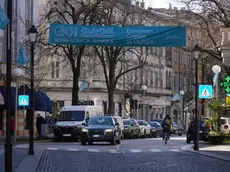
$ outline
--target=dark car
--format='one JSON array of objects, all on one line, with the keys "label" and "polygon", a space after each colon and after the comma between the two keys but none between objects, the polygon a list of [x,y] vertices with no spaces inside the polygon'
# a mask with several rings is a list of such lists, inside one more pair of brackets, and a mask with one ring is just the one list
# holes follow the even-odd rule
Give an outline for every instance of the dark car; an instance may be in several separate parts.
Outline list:
[{"label": "dark car", "polygon": [[149,122],[150,127],[151,125],[152,131],[152,136],[155,138],[159,136],[160,138],[162,135],[162,133],[163,129],[159,122],[154,122],[156,121],[152,122]]},{"label": "dark car", "polygon": [[[208,119],[206,118],[201,118],[200,120],[200,124],[199,137],[201,141],[208,141],[208,134],[210,131],[210,125],[208,125],[204,122]],[[194,133],[195,129],[195,125],[191,125],[191,122],[193,121],[191,121],[187,132],[186,141],[189,144],[192,140],[193,142],[195,137]]]},{"label": "dark car", "polygon": [[133,137],[140,138],[140,127],[136,120],[134,119],[125,119],[123,120],[124,126],[124,136],[125,138],[129,137],[131,140]]},{"label": "dark car", "polygon": [[184,131],[182,127],[177,124],[173,121],[172,124],[172,132],[170,133],[174,134],[178,134],[179,136],[183,134]]},{"label": "dark car", "polygon": [[121,130],[118,123],[115,123],[115,121],[113,117],[111,116],[95,116],[90,118],[86,126],[82,129],[81,136],[81,143],[82,145],[86,145],[87,141],[90,146],[94,142],[102,142],[100,141],[110,142],[111,145],[120,144],[121,136]]}]

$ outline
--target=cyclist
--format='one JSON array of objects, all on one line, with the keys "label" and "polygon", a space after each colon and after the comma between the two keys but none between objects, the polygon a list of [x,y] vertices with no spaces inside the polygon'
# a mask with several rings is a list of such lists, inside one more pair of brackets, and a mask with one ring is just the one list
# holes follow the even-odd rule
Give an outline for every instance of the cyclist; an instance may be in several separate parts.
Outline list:
[{"label": "cyclist", "polygon": [[163,130],[163,134],[164,132],[162,140],[163,138],[163,141],[165,137],[165,133],[168,133],[168,137],[170,135],[172,128],[172,120],[170,116],[168,114],[164,119],[162,124]]}]

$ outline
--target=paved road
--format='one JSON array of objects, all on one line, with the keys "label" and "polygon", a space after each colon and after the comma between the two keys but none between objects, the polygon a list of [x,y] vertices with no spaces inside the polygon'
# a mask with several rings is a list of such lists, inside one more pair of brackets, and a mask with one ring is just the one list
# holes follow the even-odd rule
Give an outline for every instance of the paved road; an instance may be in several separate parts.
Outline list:
[{"label": "paved road", "polygon": [[[113,146],[108,143],[96,143],[93,145],[89,145],[83,146],[78,142],[61,142],[55,143],[57,142],[36,143],[34,147],[36,148],[34,149],[44,149],[57,151],[62,150],[77,152],[76,151],[98,152],[122,153],[127,152],[158,152],[167,151],[178,152],[183,145],[185,145],[185,137],[181,136],[174,136],[169,140],[168,144],[164,144],[164,141],[160,138],[143,139],[123,140],[122,141],[120,145]],[[28,148],[28,144],[21,144],[16,146],[14,147],[16,148]]]},{"label": "paved road", "polygon": [[206,157],[199,155],[186,152],[163,152],[147,153],[128,153],[124,154],[120,153],[116,154],[104,153],[76,152],[46,150],[45,150],[38,167],[37,172],[61,172],[65,171],[72,172],[87,172],[91,171],[96,172],[163,172],[161,171],[168,172],[199,172],[203,171],[214,172],[224,172],[229,171],[230,167],[230,163]]}]

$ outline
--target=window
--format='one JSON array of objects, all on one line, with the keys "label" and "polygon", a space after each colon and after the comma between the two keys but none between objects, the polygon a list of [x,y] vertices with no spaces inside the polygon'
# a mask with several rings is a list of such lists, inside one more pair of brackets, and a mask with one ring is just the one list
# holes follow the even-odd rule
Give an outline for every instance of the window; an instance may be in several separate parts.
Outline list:
[{"label": "window", "polygon": [[175,63],[177,63],[177,59],[178,58],[177,54],[178,56],[177,49],[176,47],[174,50],[174,59]]},{"label": "window", "polygon": [[151,72],[150,81],[150,85],[153,86],[153,82],[154,74],[152,70]]},{"label": "window", "polygon": [[155,86],[158,86],[158,74],[159,76],[158,72],[155,72]]},{"label": "window", "polygon": [[160,79],[160,87],[163,87],[163,74],[161,70],[160,75],[158,79]]},{"label": "window", "polygon": [[55,61],[51,62],[51,77],[54,78],[59,78],[60,76],[60,62],[53,62]]},{"label": "window", "polygon": [[167,89],[169,85],[168,82],[168,71],[166,71],[166,87]]},{"label": "window", "polygon": [[180,56],[180,64],[183,64],[183,51],[181,50],[179,50]]}]

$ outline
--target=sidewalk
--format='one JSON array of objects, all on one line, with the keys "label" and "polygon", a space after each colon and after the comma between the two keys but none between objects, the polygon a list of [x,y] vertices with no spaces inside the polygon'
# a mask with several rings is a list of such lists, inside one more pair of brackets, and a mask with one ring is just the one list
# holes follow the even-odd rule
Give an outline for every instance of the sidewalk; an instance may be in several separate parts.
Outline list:
[{"label": "sidewalk", "polygon": [[184,151],[188,151],[194,153],[195,153],[206,156],[230,162],[230,145],[228,144],[218,145],[214,145],[207,143],[200,143],[199,146],[199,151],[194,151],[193,148],[194,145],[193,144],[189,144],[185,146],[184,146],[180,149]]}]

